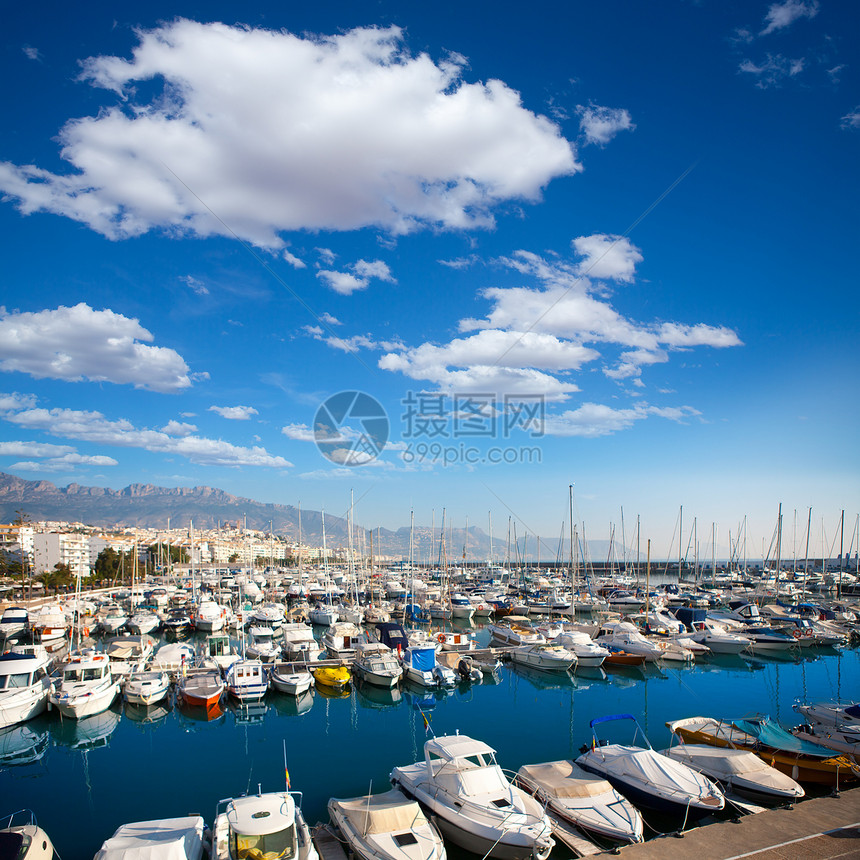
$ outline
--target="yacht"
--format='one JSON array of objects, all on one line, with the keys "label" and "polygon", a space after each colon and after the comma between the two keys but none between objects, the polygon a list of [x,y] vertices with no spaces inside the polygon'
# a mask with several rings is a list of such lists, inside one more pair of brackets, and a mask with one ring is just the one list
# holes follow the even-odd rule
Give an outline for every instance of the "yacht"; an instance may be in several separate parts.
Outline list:
[{"label": "yacht", "polygon": [[553,643],[540,643],[531,645],[525,645],[513,648],[509,652],[512,661],[517,664],[545,671],[569,672],[577,667],[577,656],[562,645]]},{"label": "yacht", "polygon": [[274,629],[268,625],[254,624],[248,630],[249,638],[245,648],[246,656],[251,659],[256,659],[267,664],[277,661],[282,655],[282,650],[280,645],[274,642]]},{"label": "yacht", "polygon": [[51,663],[46,653],[38,654],[23,654],[10,651],[0,655],[0,727],[11,726],[35,717],[46,709],[51,686],[49,675]]},{"label": "yacht", "polygon": [[474,614],[475,608],[467,596],[459,593],[453,593],[450,598],[450,604],[452,617],[461,620],[470,620]]},{"label": "yacht", "polygon": [[291,858],[295,860],[318,860],[318,855],[311,839],[310,830],[300,811],[301,794],[285,791],[224,799],[218,802],[213,828],[211,860],[240,860],[244,858]]},{"label": "yacht", "polygon": [[554,846],[550,823],[541,805],[524,791],[512,785],[496,762],[494,750],[486,744],[466,736],[455,735],[433,738],[424,743],[424,761],[393,769],[390,781],[432,813],[443,835],[459,846],[478,855],[514,860],[546,860]]},{"label": "yacht", "polygon": [[488,625],[492,638],[502,645],[523,645],[544,643],[546,639],[533,625],[527,617],[518,615],[507,615],[500,623]]},{"label": "yacht", "polygon": [[258,660],[245,659],[234,662],[226,672],[226,683],[229,694],[241,702],[252,701],[257,701],[263,698],[268,688],[268,677],[265,665]]},{"label": "yacht", "polygon": [[110,660],[107,654],[87,649],[69,657],[63,666],[62,677],[56,688],[49,696],[49,701],[58,708],[63,716],[78,719],[100,713],[108,709],[119,692],[120,684],[118,679],[113,677],[111,671]]},{"label": "yacht", "polygon": [[390,688],[396,687],[405,669],[391,649],[381,643],[373,643],[358,643],[355,648],[356,654],[353,666],[353,672],[362,680],[375,686]]},{"label": "yacht", "polygon": [[194,624],[197,630],[208,632],[216,632],[224,628],[227,618],[227,613],[226,608],[212,600],[204,600],[198,606],[194,614]]},{"label": "yacht", "polygon": [[610,654],[608,649],[593,641],[591,637],[583,631],[567,629],[559,634],[554,643],[562,646],[576,655],[578,668],[599,668]]},{"label": "yacht", "polygon": [[322,652],[322,648],[314,637],[313,628],[302,622],[290,622],[282,624],[283,644],[285,659],[289,661],[301,660],[306,662],[317,660]]},{"label": "yacht", "polygon": [[5,609],[0,620],[0,641],[7,642],[27,632],[29,624],[29,613],[27,609],[22,607],[10,606]]}]

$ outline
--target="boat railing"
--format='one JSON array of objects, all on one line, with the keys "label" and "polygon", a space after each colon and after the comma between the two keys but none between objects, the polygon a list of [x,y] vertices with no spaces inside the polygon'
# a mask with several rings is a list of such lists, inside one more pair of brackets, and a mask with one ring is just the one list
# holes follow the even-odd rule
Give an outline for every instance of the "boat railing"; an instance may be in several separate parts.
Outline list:
[{"label": "boat railing", "polygon": [[30,825],[37,826],[37,822],[35,814],[31,809],[22,809],[0,818],[0,831],[9,829],[13,827],[21,827]]}]

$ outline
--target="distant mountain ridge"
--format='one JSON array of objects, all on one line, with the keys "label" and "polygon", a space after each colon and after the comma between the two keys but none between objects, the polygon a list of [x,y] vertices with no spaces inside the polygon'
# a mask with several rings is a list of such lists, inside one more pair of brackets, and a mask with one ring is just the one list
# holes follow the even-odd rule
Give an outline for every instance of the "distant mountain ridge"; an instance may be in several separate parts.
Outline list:
[{"label": "distant mountain ridge", "polygon": [[[232,495],[220,489],[205,486],[172,488],[136,483],[119,490],[101,487],[88,487],[73,483],[61,488],[46,480],[27,480],[0,471],[0,521],[10,524],[21,510],[33,521],[60,521],[104,527],[168,528],[187,528],[193,522],[195,529],[213,529],[226,524],[237,525],[247,520],[247,527],[297,540],[299,536],[299,508],[289,505],[266,503]],[[469,527],[467,536],[464,528],[446,529],[446,554],[449,565],[463,561],[464,547],[468,562],[485,561],[490,551],[489,536],[479,528]],[[374,553],[408,557],[410,529],[404,526],[395,531],[373,527]],[[414,559],[418,563],[437,562],[439,558],[439,527],[433,530],[425,526],[414,526]],[[303,543],[320,546],[322,542],[322,513],[303,509],[301,513],[301,534]],[[326,538],[329,548],[348,544],[348,527],[346,518],[325,514]],[[353,540],[358,552],[369,553],[370,533],[365,527],[353,526]],[[608,549],[607,541],[589,541],[590,552],[596,561],[605,559]],[[558,540],[542,539],[541,557],[546,561],[557,551]],[[492,554],[497,561],[505,558],[507,542],[495,538]],[[535,536],[529,535],[526,544],[530,560],[537,555]],[[559,554],[566,559],[566,545]]]}]

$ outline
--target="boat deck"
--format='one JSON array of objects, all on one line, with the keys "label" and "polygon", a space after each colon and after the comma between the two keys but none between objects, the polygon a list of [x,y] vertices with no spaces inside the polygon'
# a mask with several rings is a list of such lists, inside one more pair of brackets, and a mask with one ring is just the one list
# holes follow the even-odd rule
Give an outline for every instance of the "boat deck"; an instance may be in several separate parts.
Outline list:
[{"label": "boat deck", "polygon": [[[623,848],[622,855],[629,860],[707,860],[795,860],[813,858],[860,858],[860,787],[842,792],[838,797],[825,797],[806,800],[792,808],[774,809],[743,817],[739,822],[718,822],[688,831],[682,838],[658,838],[645,843]],[[606,852],[594,856],[607,859],[615,855]]]}]

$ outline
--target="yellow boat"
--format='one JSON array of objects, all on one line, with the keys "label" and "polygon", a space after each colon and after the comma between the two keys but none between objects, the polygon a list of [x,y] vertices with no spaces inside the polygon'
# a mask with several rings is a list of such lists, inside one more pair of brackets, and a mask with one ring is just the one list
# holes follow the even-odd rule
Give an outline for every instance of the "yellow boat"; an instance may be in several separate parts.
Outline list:
[{"label": "yellow boat", "polygon": [[323,666],[312,670],[316,683],[323,686],[337,689],[341,689],[349,685],[351,678],[349,668],[344,664],[336,666]]},{"label": "yellow boat", "polygon": [[667,727],[685,743],[703,744],[752,751],[768,764],[798,781],[835,786],[860,778],[860,767],[845,755],[827,756],[828,751],[811,744],[805,745],[767,718],[751,718],[733,721],[726,721],[705,717],[694,717],[666,723]]}]

